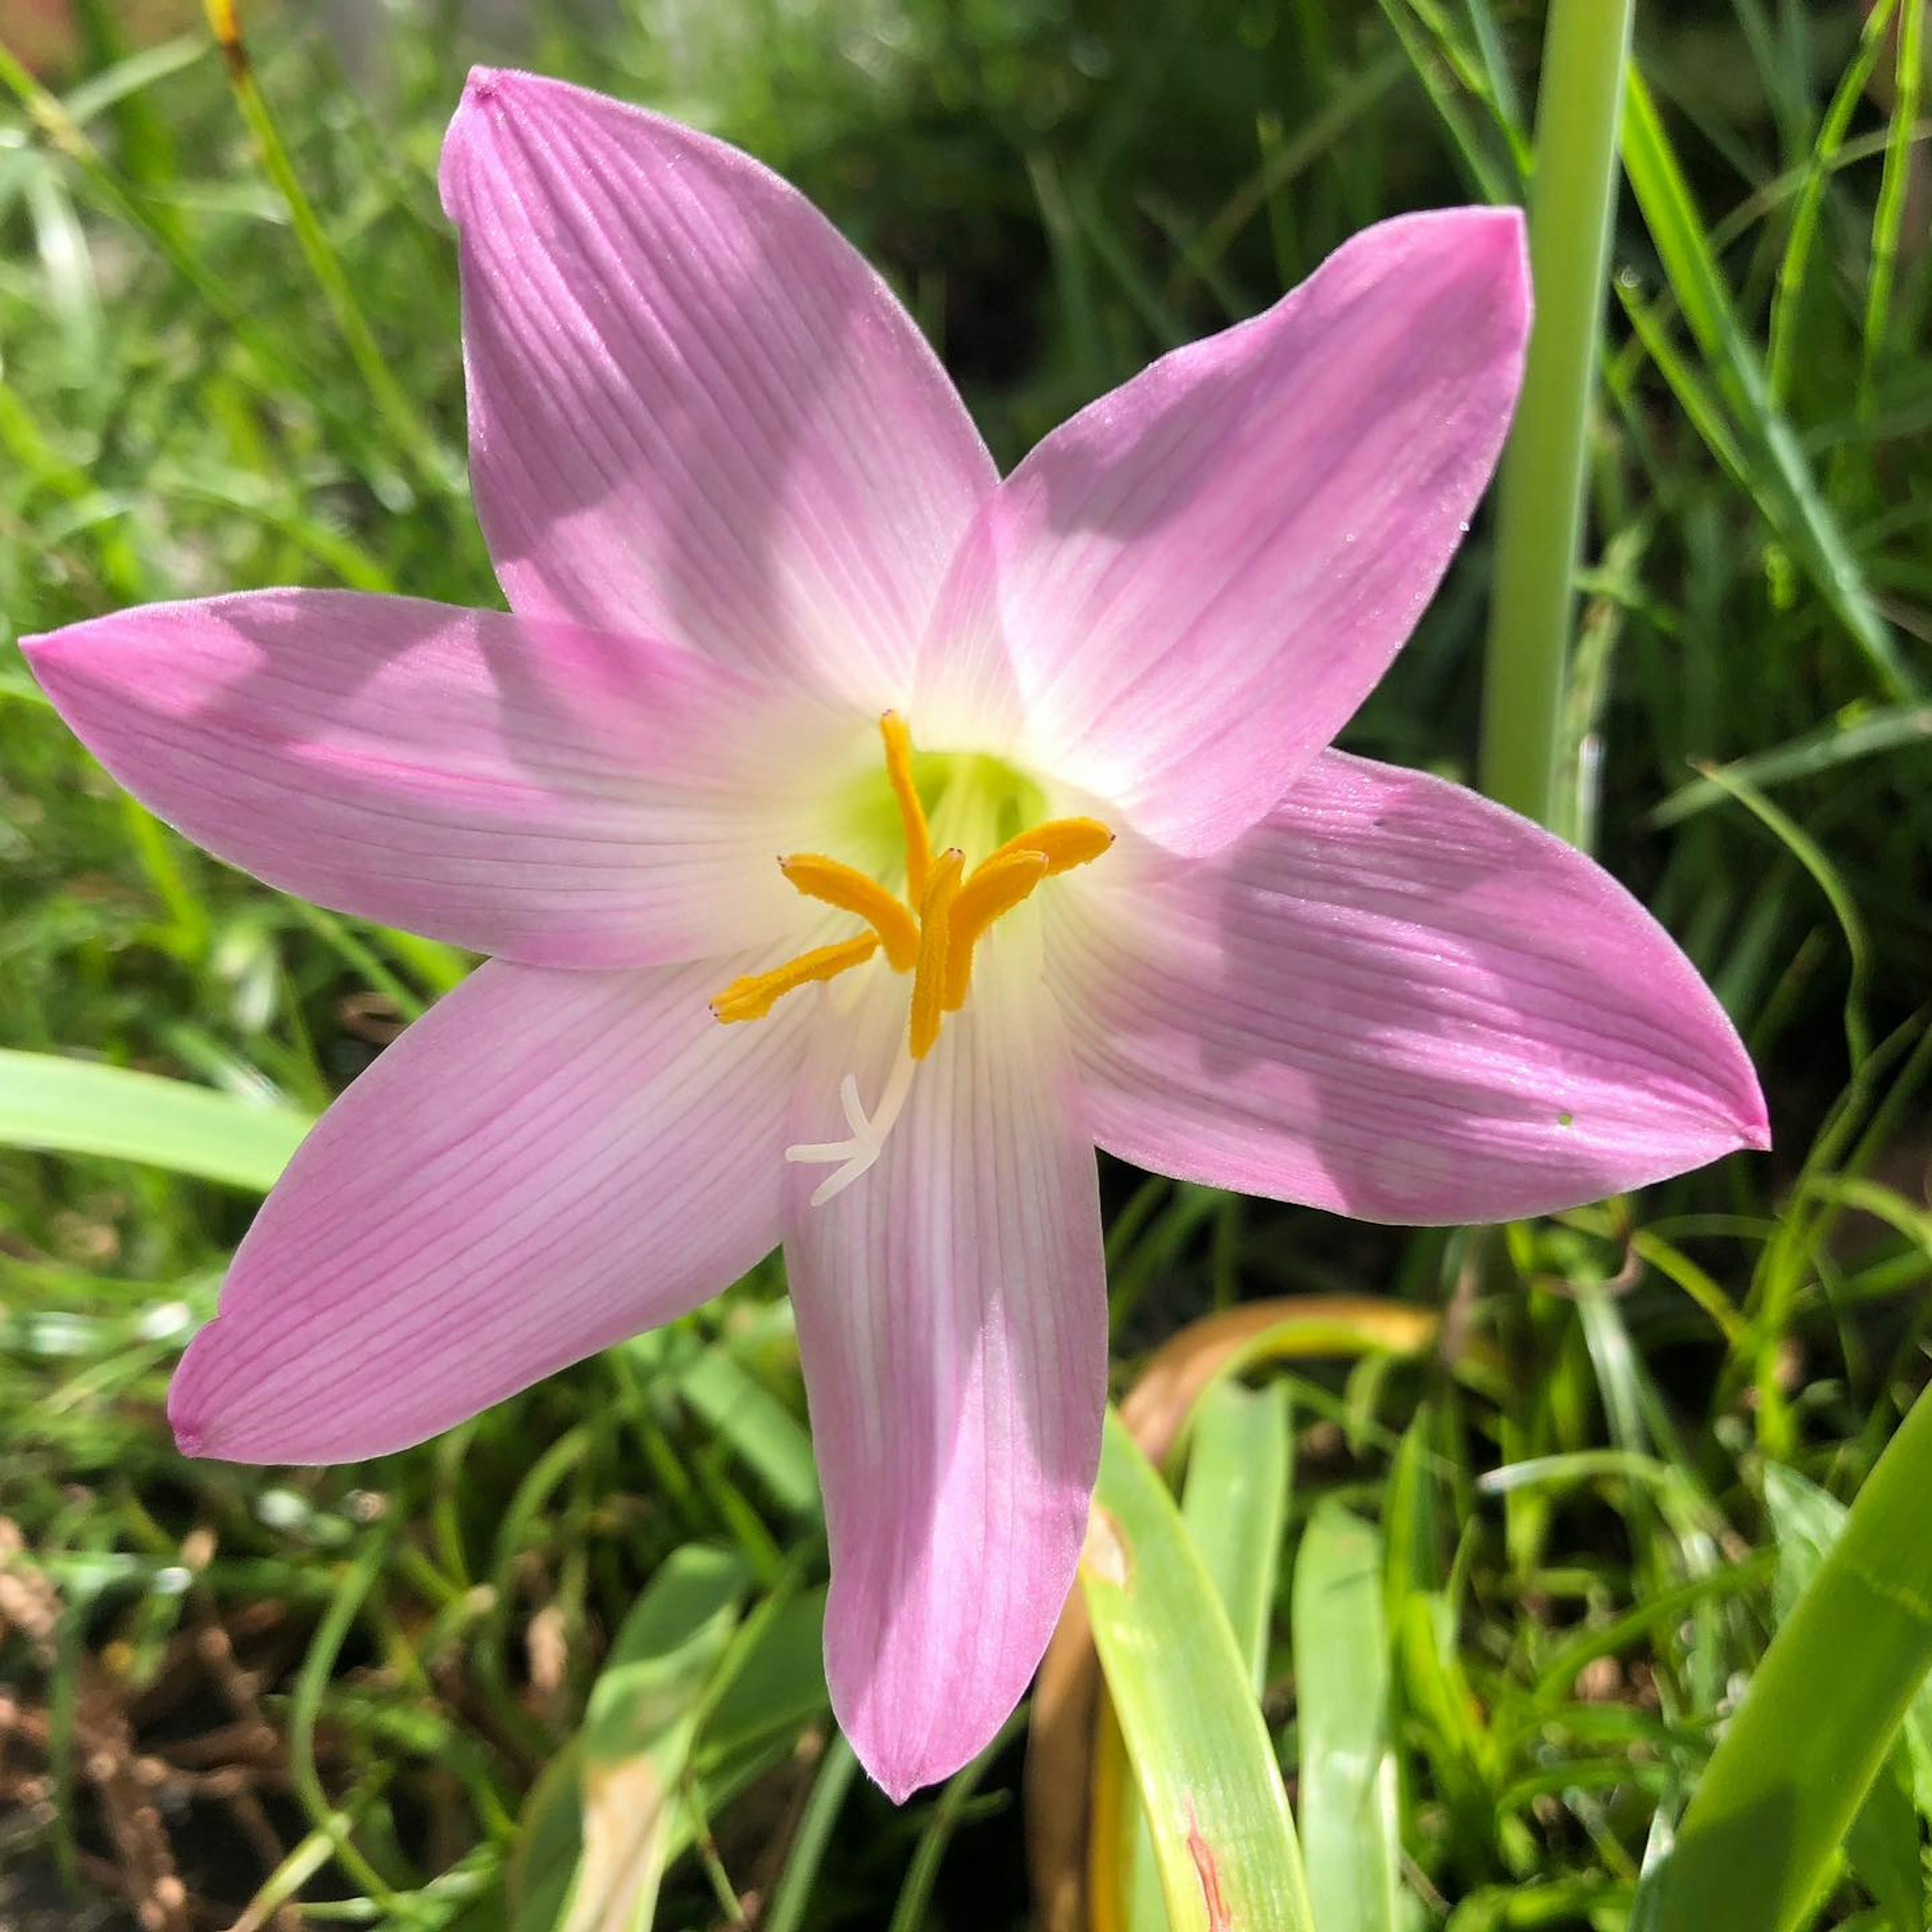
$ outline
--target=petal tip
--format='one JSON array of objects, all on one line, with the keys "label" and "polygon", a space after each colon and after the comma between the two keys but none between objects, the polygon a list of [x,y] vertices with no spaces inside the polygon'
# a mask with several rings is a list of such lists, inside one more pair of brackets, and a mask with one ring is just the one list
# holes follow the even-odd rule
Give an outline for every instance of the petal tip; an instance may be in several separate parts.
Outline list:
[{"label": "petal tip", "polygon": [[190,1378],[190,1357],[185,1355],[170,1388],[166,1403],[167,1418],[178,1450],[186,1457],[205,1460],[214,1454],[211,1429],[196,1397]]},{"label": "petal tip", "polygon": [[956,1762],[945,1757],[935,1758],[932,1753],[906,1750],[904,1739],[877,1740],[863,1738],[848,1728],[846,1736],[866,1772],[896,1807],[904,1806],[917,1792],[940,1783],[970,1760],[970,1753]]},{"label": "petal tip", "polygon": [[232,1427],[224,1427],[218,1402],[211,1400],[206,1386],[216,1352],[228,1337],[218,1315],[191,1338],[177,1366],[167,1390],[166,1414],[178,1449],[185,1456],[196,1459],[259,1462],[270,1460],[236,1448]]},{"label": "petal tip", "polygon": [[44,693],[51,699],[55,698],[54,682],[63,667],[66,654],[59,640],[62,634],[56,632],[22,637],[17,640],[17,647],[23,661]]},{"label": "petal tip", "polygon": [[478,64],[472,67],[444,139],[438,170],[440,193],[445,212],[452,221],[460,224],[466,215],[466,172],[470,140],[473,124],[481,118],[500,115],[513,98],[536,77],[514,70]]}]

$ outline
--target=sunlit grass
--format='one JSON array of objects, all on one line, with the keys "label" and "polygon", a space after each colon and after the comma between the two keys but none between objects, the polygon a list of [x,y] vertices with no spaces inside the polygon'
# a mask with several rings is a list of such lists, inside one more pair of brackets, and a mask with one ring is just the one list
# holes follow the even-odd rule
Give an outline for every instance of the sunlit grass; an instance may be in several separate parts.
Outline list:
[{"label": "sunlit grass", "polygon": [[[1932,1241],[1925,1204],[1932,723],[1918,694],[1932,620],[1928,255],[1904,215],[1928,152],[1882,18],[1861,44],[1852,9],[1642,8],[1602,409],[1588,441],[1583,606],[1564,731],[1585,833],[1684,941],[1745,1032],[1773,1104],[1778,1152],[1535,1226],[1409,1235],[1108,1174],[1117,1386],[1262,1667],[1262,1712],[1306,1835],[1320,1932],[1621,1925],[1777,1623],[1795,1468],[1840,1499],[1856,1492],[1922,1382]],[[190,15],[136,47],[98,0],[63,69],[0,70],[0,1046],[192,1081],[244,1106],[314,1113],[464,968],[453,953],[278,899],[187,847],[117,794],[38,700],[11,638],[134,602],[295,580],[494,602],[464,483],[454,256],[432,178],[437,142],[471,57],[512,58],[699,119],[794,176],[891,274],[956,372],[1001,459],[1163,348],[1262,307],[1356,226],[1402,208],[1517,190],[1541,32],[1533,9],[1406,1],[1068,12],[1043,0],[539,8],[510,46],[425,3],[351,59],[295,8],[254,16],[249,96]],[[423,1449],[353,1471],[250,1472],[182,1461],[161,1419],[165,1379],[250,1211],[271,1147],[236,1115],[145,1118],[115,1085],[92,1080],[106,1157],[0,1150],[0,1916],[133,1896],[175,1925],[300,1908],[322,1921],[548,1929],[572,1870],[595,1690],[634,1603],[656,1591],[622,1659],[670,1684],[666,1724],[619,1749],[670,1769],[660,1924],[1016,1926],[1146,1924],[1159,1891],[1124,1783],[1121,1732],[1040,1684],[1026,1778],[1018,1731],[962,1782],[893,1813],[831,1736],[816,1656],[825,1553],[789,1315],[772,1264],[712,1309],[572,1371]],[[1351,734],[1358,749],[1468,775],[1492,548],[1481,523],[1415,644]],[[1822,1923],[1913,1894],[1931,1760],[1908,1730],[1903,1766],[1825,1876]],[[1216,1367],[1262,1386],[1293,1454],[1272,1514],[1182,1438]],[[1354,1887],[1323,1867],[1320,1834],[1370,1806]],[[1384,1643],[1370,1619],[1297,1610],[1322,1583],[1376,1598]],[[1871,1639],[1852,1616],[1806,1654]],[[182,1156],[199,1121],[224,1164]],[[1082,1886],[1125,1916],[1080,1916]]]}]

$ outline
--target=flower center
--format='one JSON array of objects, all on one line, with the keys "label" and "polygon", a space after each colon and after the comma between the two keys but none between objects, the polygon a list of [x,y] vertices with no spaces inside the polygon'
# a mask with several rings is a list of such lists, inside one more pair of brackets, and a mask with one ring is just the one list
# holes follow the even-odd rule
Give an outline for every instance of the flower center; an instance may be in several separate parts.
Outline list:
[{"label": "flower center", "polygon": [[936,1045],[945,1016],[962,1008],[970,992],[974,948],[998,919],[1028,898],[1042,880],[1096,859],[1114,843],[1112,831],[1091,818],[1045,818],[1007,837],[968,872],[962,844],[935,849],[933,818],[963,836],[997,831],[1021,818],[1037,796],[1018,775],[994,760],[962,758],[927,761],[941,768],[928,788],[934,801],[932,816],[918,782],[909,728],[896,712],[880,718],[886,776],[904,861],[902,896],[861,869],[822,854],[796,853],[778,861],[787,880],[802,896],[854,915],[867,928],[848,938],[806,952],[772,970],[736,979],[710,1001],[712,1012],[722,1024],[763,1018],[784,994],[810,983],[829,982],[882,952],[892,970],[912,976],[907,1037],[878,1105],[868,1114],[849,1074],[841,1087],[850,1140],[788,1148],[788,1160],[838,1164],[812,1198],[814,1205],[832,1197],[874,1162],[906,1100],[915,1066]]}]

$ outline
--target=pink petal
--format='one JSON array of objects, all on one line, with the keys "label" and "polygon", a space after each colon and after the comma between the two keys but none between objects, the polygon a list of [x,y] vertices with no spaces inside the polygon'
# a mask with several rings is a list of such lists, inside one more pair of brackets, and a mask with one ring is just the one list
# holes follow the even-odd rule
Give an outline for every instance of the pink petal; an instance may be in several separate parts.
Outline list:
[{"label": "pink petal", "polygon": [[1000,489],[964,546],[934,625],[936,642],[977,664],[1010,656],[1037,763],[1101,799],[1163,846],[1192,854],[1215,850],[1264,816],[1379,680],[1442,578],[1499,452],[1518,388],[1529,304],[1520,218],[1514,210],[1459,209],[1391,220],[1360,234],[1264,315],[1167,356],[1053,432]]},{"label": "pink petal", "polygon": [[[826,1654],[835,1711],[866,1768],[896,1801],[957,1769],[986,1745],[1016,1704],[1041,1656],[1074,1574],[1097,1462],[1105,1388],[1106,1316],[1095,1162],[1078,1117],[1074,1072],[1052,1005],[1000,958],[998,934],[976,965],[972,999],[918,1071],[908,1106],[877,1166],[824,1207],[806,1202],[825,1168],[795,1167],[787,1198],[786,1251],[824,1492],[833,1565]],[[791,1120],[796,1137],[819,1142],[843,1136],[836,1087],[849,1070],[871,1106],[905,1029],[902,986],[860,1011],[854,1031],[824,1030],[809,1059]]]},{"label": "pink petal", "polygon": [[591,92],[520,74],[476,70],[448,134],[442,164],[443,202],[460,230],[473,483],[480,519],[514,608],[692,643],[730,664],[838,692],[872,712],[903,700],[914,650],[957,538],[996,476],[952,385],[902,306],[836,230],[792,188],[744,154],[683,127]]},{"label": "pink petal", "polygon": [[533,963],[596,967],[716,955],[772,936],[796,910],[772,856],[804,841],[798,799],[822,789],[811,748],[832,742],[818,708],[794,698],[787,712],[703,659],[664,645],[409,599],[317,590],[284,590],[146,608],[81,624],[23,645],[39,679],[73,728],[118,781],[193,839],[275,886],[343,910]]},{"label": "pink petal", "polygon": [[247,1462],[356,1460],[422,1441],[572,1361],[684,1312],[728,1285],[772,1247],[779,1234],[783,1118],[803,1040],[796,1013],[728,1029],[712,1021],[705,1001],[744,964],[731,960],[615,974],[487,964],[404,1035],[334,1105],[300,1148],[235,1257],[216,1317],[188,1351],[170,1393],[170,1416],[185,1453]]},{"label": "pink petal", "polygon": [[1265,822],[1212,860],[1143,866],[1123,851],[1118,877],[1057,894],[1048,962],[1084,1072],[1090,1125],[1102,1147],[1149,1169],[1376,1220],[1420,1224],[1498,1220],[1562,1208],[1700,1166],[1738,1148],[1768,1145],[1764,1106],[1750,1064],[1724,1013],[1669,935],[1605,872],[1558,839],[1469,792],[1424,775],[1326,753]]}]

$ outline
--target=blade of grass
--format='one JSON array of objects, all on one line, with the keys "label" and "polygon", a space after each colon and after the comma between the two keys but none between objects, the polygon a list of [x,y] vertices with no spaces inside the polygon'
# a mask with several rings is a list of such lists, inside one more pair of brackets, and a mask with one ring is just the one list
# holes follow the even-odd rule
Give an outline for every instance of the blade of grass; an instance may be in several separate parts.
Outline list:
[{"label": "blade of grass", "polygon": [[402,452],[434,494],[450,494],[458,486],[451,462],[400,386],[374,338],[346,272],[308,200],[259,83],[241,26],[237,0],[204,0],[206,16],[226,64],[230,84],[264,172],[286,208],[298,245],[374,401]]},{"label": "blade of grass", "polygon": [[1103,1671],[1154,1837],[1156,1857],[1173,1932],[1213,1932],[1236,1924],[1250,1932],[1312,1932],[1312,1924],[1294,1830],[1274,1751],[1226,1617],[1167,1489],[1116,1415],[1109,1412],[1094,1515],[1078,1579]]},{"label": "blade of grass", "polygon": [[1651,94],[1634,62],[1628,67],[1622,147],[1624,170],[1686,323],[1703,355],[1714,366],[1719,387],[1744,438],[1750,488],[1760,507],[1865,658],[1882,688],[1893,699],[1907,700],[1916,693],[1916,681],[1899,656],[1892,632],[1873,601],[1857,557],[1817,488],[1801,446],[1772,400],[1763,370],[1736,315],[1703,222]]},{"label": "blade of grass", "polygon": [[0,1049],[0,1144],[140,1162],[264,1192],[273,1184],[312,1122],[292,1108],[257,1106],[182,1082],[119,1067],[10,1049]]},{"label": "blade of grass", "polygon": [[1861,415],[1868,415],[1873,407],[1876,380],[1886,356],[1892,316],[1893,294],[1910,178],[1910,142],[1922,92],[1924,66],[1924,40],[1926,0],[1904,0],[1898,36],[1896,91],[1880,187],[1874,216],[1867,303],[1863,332],[1858,393]]},{"label": "blade of grass", "polygon": [[805,1915],[838,1817],[858,1768],[858,1759],[842,1732],[835,1732],[824,1752],[802,1810],[791,1846],[772,1890],[769,1910],[761,1922],[761,1932],[794,1932],[806,1922]]},{"label": "blade of grass", "polygon": [[1901,749],[1932,750],[1932,707],[1910,706],[1876,708],[1845,724],[1834,719],[1796,738],[1712,770],[1664,799],[1649,814],[1650,824],[1662,829],[1682,822],[1736,794],[1726,782],[1733,781],[1760,790],[1796,779],[1815,776],[1859,760]]},{"label": "blade of grass", "polygon": [[1636,1932],[1795,1932],[1806,1918],[1932,1662],[1932,1400],[1922,1396],[1863,1486],[1838,1538],[1779,1629],[1702,1775],[1672,1845],[1646,1870],[1632,1924]]},{"label": "blade of grass", "polygon": [[[1292,1469],[1292,1450],[1287,1388],[1280,1382],[1256,1391],[1230,1379],[1211,1385],[1202,1397],[1190,1426],[1187,1470],[1181,1505],[1183,1522],[1226,1612],[1253,1694],[1258,1697],[1264,1681],[1270,1616],[1275,1596]],[[1110,1843],[1118,1867],[1118,1895],[1126,1902],[1124,1922],[1137,1932],[1166,1932],[1168,1923],[1150,1832],[1144,1814],[1113,1774],[1096,1773],[1094,1804],[1096,1844]],[[1102,1792],[1109,1790],[1124,1816],[1109,1821],[1100,1818]],[[1120,1748],[1118,1725],[1108,1725],[1103,1733],[1102,1748]],[[1097,1896],[1111,1892],[1112,1882],[1095,1885]]]},{"label": "blade of grass", "polygon": [[1811,268],[1824,194],[1854,112],[1863,99],[1898,1],[1880,0],[1868,12],[1858,44],[1830,102],[1808,155],[1779,268],[1769,328],[1767,370],[1768,394],[1774,406],[1782,409],[1789,400],[1795,374],[1800,317]]},{"label": "blade of grass", "polygon": [[1384,1554],[1378,1533],[1331,1498],[1318,1505],[1304,1533],[1295,1564],[1292,1624],[1300,1744],[1300,1800],[1310,1892],[1320,1932],[1396,1932],[1400,1922],[1400,1808],[1390,1721],[1390,1652],[1382,1610]]}]

